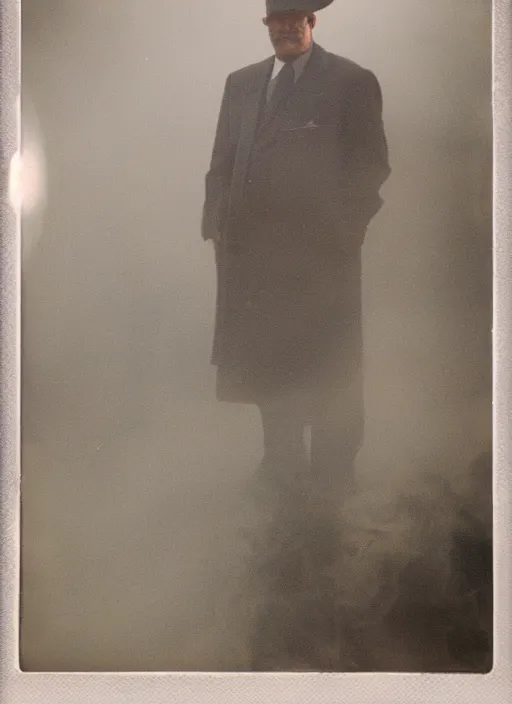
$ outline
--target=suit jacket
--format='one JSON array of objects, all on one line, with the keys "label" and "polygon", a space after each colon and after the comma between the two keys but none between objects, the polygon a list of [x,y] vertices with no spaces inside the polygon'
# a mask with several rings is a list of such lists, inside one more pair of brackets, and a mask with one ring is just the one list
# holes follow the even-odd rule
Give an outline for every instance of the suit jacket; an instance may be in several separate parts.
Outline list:
[{"label": "suit jacket", "polygon": [[379,83],[373,73],[346,59],[328,52],[315,44],[307,66],[282,108],[271,119],[262,118],[262,106],[274,60],[274,56],[230,74],[226,81],[217,127],[210,167],[206,177],[206,195],[203,209],[202,234],[204,239],[213,238],[219,230],[227,240],[240,238],[254,205],[271,217],[290,218],[295,222],[307,222],[318,225],[326,238],[334,238],[342,244],[344,234],[364,233],[369,222],[382,206],[379,189],[390,173],[387,145],[382,120],[382,96]]}]

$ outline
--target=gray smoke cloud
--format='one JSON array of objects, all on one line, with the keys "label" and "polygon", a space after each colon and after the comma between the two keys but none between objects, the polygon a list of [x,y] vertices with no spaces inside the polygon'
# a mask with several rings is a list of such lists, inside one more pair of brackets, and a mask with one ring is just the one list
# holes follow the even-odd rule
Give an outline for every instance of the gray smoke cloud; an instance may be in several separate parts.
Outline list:
[{"label": "gray smoke cloud", "polygon": [[[105,3],[24,1],[23,6],[23,93],[35,113],[24,112],[25,128],[44,152],[44,208],[24,223],[25,251],[22,300],[23,528],[22,665],[35,670],[225,670],[246,668],[251,660],[251,622],[261,586],[242,586],[254,564],[253,539],[265,544],[267,525],[259,509],[249,513],[240,491],[260,459],[261,433],[255,408],[215,402],[213,369],[209,365],[215,283],[212,251],[198,236],[204,176],[208,164],[223,84],[228,72],[269,55],[270,47],[261,21],[263,3],[233,1],[172,4],[158,0],[148,6],[134,0]],[[331,573],[337,598],[362,614],[381,585],[389,558],[402,567],[424,551],[440,585],[452,569],[447,541],[457,523],[456,507],[464,506],[490,530],[490,506],[480,500],[486,479],[468,472],[469,463],[491,447],[491,105],[490,2],[395,0],[380,4],[365,0],[356,5],[338,2],[320,14],[315,38],[322,46],[373,69],[381,82],[393,175],[382,191],[386,206],[371,225],[364,251],[366,438],[358,462],[361,492],[339,520],[347,526]],[[396,645],[395,663],[431,662],[424,653],[413,662],[410,643]],[[410,513],[410,505],[427,506],[423,523]],[[380,536],[364,551],[365,537],[373,530]],[[295,530],[308,541],[307,522]]]}]

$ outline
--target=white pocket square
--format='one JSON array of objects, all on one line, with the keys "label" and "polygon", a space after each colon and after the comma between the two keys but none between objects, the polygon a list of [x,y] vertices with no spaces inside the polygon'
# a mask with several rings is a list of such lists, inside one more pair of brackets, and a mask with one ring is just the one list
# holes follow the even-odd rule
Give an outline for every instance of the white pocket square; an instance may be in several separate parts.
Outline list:
[{"label": "white pocket square", "polygon": [[305,124],[297,126],[285,128],[284,131],[293,131],[310,130],[319,128],[320,126],[315,120],[311,120]]}]

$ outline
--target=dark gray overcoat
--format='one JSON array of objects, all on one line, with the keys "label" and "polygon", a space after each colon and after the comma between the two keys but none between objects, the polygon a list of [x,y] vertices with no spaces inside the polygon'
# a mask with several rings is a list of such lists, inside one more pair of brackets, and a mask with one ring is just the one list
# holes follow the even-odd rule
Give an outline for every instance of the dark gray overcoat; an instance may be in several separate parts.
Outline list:
[{"label": "dark gray overcoat", "polygon": [[270,118],[263,116],[264,97],[273,65],[272,57],[231,74],[226,81],[209,172],[206,177],[206,196],[203,210],[202,235],[206,241],[221,233],[221,242],[216,247],[217,277],[217,299],[212,361],[217,367],[217,399],[224,401],[258,403],[277,397],[296,397],[306,413],[327,396],[343,398],[349,388],[355,391],[349,405],[362,406],[361,248],[368,223],[383,205],[378,191],[390,172],[387,147],[382,120],[382,97],[379,83],[373,73],[348,60],[331,54],[315,44],[304,72],[280,109]]}]

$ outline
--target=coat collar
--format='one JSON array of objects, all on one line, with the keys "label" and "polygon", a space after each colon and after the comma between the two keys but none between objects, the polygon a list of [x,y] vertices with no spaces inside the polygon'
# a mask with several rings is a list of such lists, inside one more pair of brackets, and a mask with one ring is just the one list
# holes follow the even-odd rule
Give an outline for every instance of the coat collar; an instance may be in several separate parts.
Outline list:
[{"label": "coat collar", "polygon": [[[311,44],[307,51],[292,62],[295,75],[295,80],[298,80],[301,76],[307,65],[313,51],[314,44]],[[285,65],[285,63],[276,57],[274,57],[274,61],[272,73],[270,77],[272,81],[277,76]]]},{"label": "coat collar", "polygon": [[[327,66],[328,53],[317,44],[313,44],[310,56],[303,70],[291,92],[288,101],[293,101],[298,92],[302,95],[305,93],[312,93],[317,92],[321,77]],[[257,94],[258,105],[250,108],[256,112],[256,124],[258,123],[259,111],[263,98],[263,94],[266,88],[268,81],[268,76],[261,76],[259,87]],[[279,122],[280,112],[279,110],[260,122],[259,127],[259,132],[269,129],[275,123]]]},{"label": "coat collar", "polygon": [[[271,56],[255,65],[255,69],[249,90],[247,94],[244,109],[245,114],[254,113],[255,106],[259,109],[264,92],[273,74],[276,60],[276,56]],[[295,88],[301,86],[303,82],[308,82],[315,79],[319,72],[326,70],[328,53],[320,45],[313,43],[310,53],[296,83]]]}]

